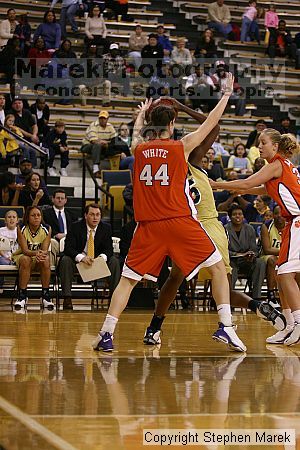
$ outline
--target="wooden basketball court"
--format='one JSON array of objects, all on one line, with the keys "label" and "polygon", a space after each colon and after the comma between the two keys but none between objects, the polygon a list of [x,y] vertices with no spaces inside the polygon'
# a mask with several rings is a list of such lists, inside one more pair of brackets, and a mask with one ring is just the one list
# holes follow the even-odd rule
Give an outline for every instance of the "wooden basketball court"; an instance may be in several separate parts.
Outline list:
[{"label": "wooden basketball court", "polygon": [[[29,307],[27,314],[17,314],[3,309],[0,313],[0,411],[1,417],[0,444],[4,450],[47,449],[116,450],[120,449],[133,450],[147,448],[143,446],[143,429],[150,429],[254,429],[295,429],[300,436],[300,347],[266,346],[265,339],[274,332],[272,327],[252,314],[235,313],[238,333],[248,347],[247,355],[229,352],[226,347],[210,339],[217,326],[217,314],[209,312],[171,312],[164,324],[161,348],[145,347],[142,342],[143,333],[151,316],[150,312],[125,312],[120,321],[115,338],[116,351],[112,354],[97,354],[91,348],[91,343],[106,312],[81,311],[44,313]],[[255,448],[281,449],[294,447],[260,445]],[[207,446],[185,447],[215,449],[224,447],[209,443]],[[254,448],[246,445],[231,448]]]}]

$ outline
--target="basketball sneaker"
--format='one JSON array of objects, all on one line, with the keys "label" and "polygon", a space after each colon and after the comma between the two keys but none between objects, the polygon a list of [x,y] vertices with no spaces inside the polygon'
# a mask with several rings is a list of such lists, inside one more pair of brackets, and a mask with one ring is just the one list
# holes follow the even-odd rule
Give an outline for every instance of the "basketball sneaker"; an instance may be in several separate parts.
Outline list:
[{"label": "basketball sneaker", "polygon": [[271,336],[266,339],[266,342],[270,344],[283,344],[285,341],[291,334],[295,326],[287,325],[285,329],[281,331],[279,331],[275,334]]},{"label": "basketball sneaker", "polygon": [[14,304],[14,308],[17,310],[19,310],[26,307],[27,301],[28,303],[28,298],[26,297],[19,297],[15,302]]},{"label": "basketball sneaker", "polygon": [[268,302],[264,301],[262,301],[256,311],[257,316],[265,320],[272,322],[273,326],[278,330],[280,331],[285,329],[286,327],[286,320],[283,314],[274,307]]},{"label": "basketball sneaker", "polygon": [[51,310],[55,309],[54,308],[54,304],[51,299],[50,297],[46,296],[41,298],[41,306],[42,310],[44,308]]},{"label": "basketball sneaker", "polygon": [[106,332],[102,335],[98,334],[96,339],[93,341],[92,346],[95,351],[99,351],[101,350],[105,352],[108,352],[113,351],[114,347],[113,346],[113,335],[108,332]]},{"label": "basketball sneaker", "polygon": [[212,338],[217,341],[223,343],[227,344],[229,349],[233,351],[242,352],[246,352],[247,348],[239,338],[235,332],[236,326],[234,325],[229,326],[225,326],[223,323],[219,323],[219,327],[217,331],[213,334]]},{"label": "basketball sneaker", "polygon": [[300,323],[295,322],[295,324],[294,328],[288,337],[285,339],[284,344],[285,345],[289,346],[294,345],[300,342]]},{"label": "basketball sneaker", "polygon": [[146,330],[143,340],[144,344],[149,345],[154,345],[161,344],[161,340],[160,336],[161,330],[158,330],[156,331],[149,327]]}]

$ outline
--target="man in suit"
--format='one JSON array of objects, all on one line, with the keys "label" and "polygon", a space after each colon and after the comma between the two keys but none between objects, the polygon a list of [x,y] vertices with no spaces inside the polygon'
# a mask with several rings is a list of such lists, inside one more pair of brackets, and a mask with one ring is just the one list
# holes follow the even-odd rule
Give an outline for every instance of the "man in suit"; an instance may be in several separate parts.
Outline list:
[{"label": "man in suit", "polygon": [[74,220],[73,216],[69,211],[65,210],[65,206],[67,202],[67,197],[65,191],[62,189],[58,189],[54,191],[52,198],[52,207],[49,208],[43,211],[43,218],[45,223],[51,226],[52,233],[51,246],[51,257],[53,256],[51,263],[53,265],[55,264],[58,253],[59,255],[60,240],[66,236],[67,232]]},{"label": "man in suit", "polygon": [[120,267],[118,259],[113,256],[112,234],[110,225],[101,221],[101,207],[96,204],[86,205],[84,218],[72,224],[68,231],[65,243],[64,255],[60,261],[59,270],[62,288],[62,293],[64,298],[63,309],[73,309],[71,297],[71,291],[73,276],[76,269],[76,263],[81,262],[88,265],[92,265],[94,258],[101,256],[106,262],[111,272],[110,281],[110,294],[112,294],[120,279]]}]

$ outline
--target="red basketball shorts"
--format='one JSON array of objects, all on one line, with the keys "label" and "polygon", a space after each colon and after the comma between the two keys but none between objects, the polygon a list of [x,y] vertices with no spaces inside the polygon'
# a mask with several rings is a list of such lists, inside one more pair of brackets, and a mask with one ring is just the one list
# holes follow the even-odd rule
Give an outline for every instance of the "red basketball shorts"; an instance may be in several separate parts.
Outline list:
[{"label": "red basketball shorts", "polygon": [[133,238],[129,252],[125,262],[122,275],[125,277],[139,281],[144,278],[156,281],[166,257],[169,256],[176,264],[180,268],[187,280],[191,279],[203,267],[208,267],[216,263],[222,259],[219,252],[199,222],[191,217],[182,217],[155,221],[138,223]]},{"label": "red basketball shorts", "polygon": [[295,272],[300,272],[300,216],[295,216],[288,221],[282,233],[282,238],[279,255],[277,263],[277,274],[281,274]]}]

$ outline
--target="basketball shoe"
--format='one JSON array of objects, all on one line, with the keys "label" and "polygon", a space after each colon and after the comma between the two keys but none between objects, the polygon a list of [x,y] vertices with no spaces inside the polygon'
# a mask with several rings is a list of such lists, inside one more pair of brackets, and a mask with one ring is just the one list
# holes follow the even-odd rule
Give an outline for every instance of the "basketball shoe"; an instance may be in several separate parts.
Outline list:
[{"label": "basketball shoe", "polygon": [[265,320],[272,322],[273,326],[278,330],[280,331],[285,329],[286,327],[286,320],[283,314],[274,307],[268,302],[264,301],[262,301],[256,311],[257,316]]},{"label": "basketball shoe", "polygon": [[26,297],[21,297],[21,296],[15,301],[14,306],[14,308],[17,310],[19,310],[26,307],[27,301],[28,303],[28,298]]},{"label": "basketball shoe", "polygon": [[143,340],[144,344],[149,345],[154,345],[161,344],[161,340],[160,336],[161,330],[153,330],[152,328],[148,327],[146,330]]},{"label": "basketball shoe", "polygon": [[284,344],[285,345],[289,346],[294,345],[300,342],[300,323],[295,322],[295,324],[294,328],[288,337],[285,339]]},{"label": "basketball shoe", "polygon": [[246,352],[247,348],[239,338],[235,332],[236,326],[234,325],[229,326],[225,326],[223,323],[219,323],[219,327],[218,329],[212,336],[213,339],[219,342],[227,344],[229,349],[233,351],[242,352]]},{"label": "basketball shoe", "polygon": [[113,335],[108,332],[106,332],[102,335],[98,334],[95,340],[93,341],[92,346],[95,351],[99,351],[101,350],[105,352],[108,352],[113,351],[114,347],[113,346]]},{"label": "basketball shoe", "polygon": [[270,344],[281,344],[285,343],[285,341],[291,334],[295,326],[287,325],[285,329],[281,331],[279,331],[266,339],[266,342]]}]

